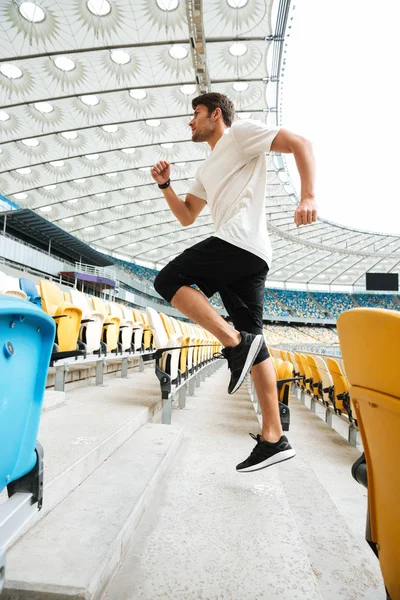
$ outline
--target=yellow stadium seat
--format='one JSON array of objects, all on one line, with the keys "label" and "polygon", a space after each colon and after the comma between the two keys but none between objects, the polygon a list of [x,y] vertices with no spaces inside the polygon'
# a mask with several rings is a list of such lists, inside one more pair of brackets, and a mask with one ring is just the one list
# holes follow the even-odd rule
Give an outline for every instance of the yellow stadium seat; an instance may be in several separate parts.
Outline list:
[{"label": "yellow stadium seat", "polygon": [[151,350],[152,336],[153,338],[152,330],[149,324],[148,319],[142,312],[137,309],[133,309],[133,313],[135,318],[135,321],[143,324],[143,349],[147,351]]},{"label": "yellow stadium seat", "polygon": [[338,319],[338,331],[345,369],[350,382],[350,391],[363,444],[367,468],[370,527],[370,542],[376,546],[384,581],[391,600],[400,600],[399,552],[400,544],[400,471],[399,467],[400,447],[400,394],[398,372],[398,365],[400,354],[400,316],[398,312],[384,309],[358,308],[342,313]]},{"label": "yellow stadium seat", "polygon": [[120,318],[116,315],[110,315],[109,309],[104,301],[98,297],[92,296],[91,299],[93,308],[96,312],[100,312],[104,317],[102,340],[106,345],[108,351],[113,352],[117,351],[119,339]]},{"label": "yellow stadium seat", "polygon": [[78,337],[82,318],[82,312],[80,308],[70,303],[65,301],[63,293],[59,287],[54,283],[48,280],[40,280],[40,293],[42,300],[42,306],[46,313],[54,318],[57,326],[56,333],[56,342],[60,352],[75,351],[77,350]]},{"label": "yellow stadium seat", "polygon": [[334,398],[335,412],[346,413],[351,421],[353,420],[353,413],[348,382],[338,362],[334,359],[330,357],[326,357],[326,362],[333,380],[334,388]]}]

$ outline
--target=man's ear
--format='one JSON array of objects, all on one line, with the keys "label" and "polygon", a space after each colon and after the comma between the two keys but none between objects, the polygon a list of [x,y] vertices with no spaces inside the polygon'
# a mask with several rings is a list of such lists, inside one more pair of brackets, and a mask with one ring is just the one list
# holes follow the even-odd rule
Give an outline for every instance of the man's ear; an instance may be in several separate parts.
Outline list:
[{"label": "man's ear", "polygon": [[215,109],[214,114],[216,118],[214,119],[216,120],[221,117],[222,117],[222,112],[220,108],[219,107]]}]

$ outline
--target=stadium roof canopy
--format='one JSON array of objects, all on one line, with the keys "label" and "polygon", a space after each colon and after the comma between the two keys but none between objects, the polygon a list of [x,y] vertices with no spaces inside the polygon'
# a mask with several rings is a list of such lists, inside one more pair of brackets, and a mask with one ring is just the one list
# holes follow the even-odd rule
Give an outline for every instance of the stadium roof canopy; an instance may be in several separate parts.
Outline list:
[{"label": "stadium roof canopy", "polygon": [[[162,158],[171,161],[175,192],[183,196],[188,190],[199,162],[207,156],[209,145],[190,142],[191,99],[206,90],[227,93],[236,105],[238,118],[254,118],[270,124],[278,123],[288,37],[296,10],[288,0],[44,0],[32,2],[2,2],[0,8],[0,192],[23,208],[30,208],[84,242],[116,256],[163,265],[186,248],[210,235],[214,230],[207,207],[191,227],[181,228],[149,174],[150,166]],[[269,279],[296,283],[353,284],[360,282],[366,271],[398,271],[400,260],[400,237],[356,231],[321,220],[313,226],[296,229],[292,218],[296,197],[281,155],[269,156],[269,186],[266,208],[275,256]]]}]

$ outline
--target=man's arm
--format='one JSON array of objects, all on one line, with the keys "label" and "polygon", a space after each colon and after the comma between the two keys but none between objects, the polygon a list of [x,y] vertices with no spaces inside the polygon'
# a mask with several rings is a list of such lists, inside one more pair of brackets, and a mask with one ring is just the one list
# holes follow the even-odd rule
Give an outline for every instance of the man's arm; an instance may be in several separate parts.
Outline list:
[{"label": "man's arm", "polygon": [[305,138],[295,134],[285,129],[281,129],[275,137],[271,145],[271,151],[279,153],[293,153],[301,180],[301,196],[300,201],[295,212],[294,219],[297,226],[301,225],[310,224],[316,220],[317,216],[317,210],[315,198],[315,162],[311,142]]},{"label": "man's arm", "polygon": [[[161,190],[172,212],[183,226],[188,226],[193,224],[199,214],[207,203],[206,201],[194,195],[190,194],[186,195],[185,201],[180,198],[174,191],[171,186]],[[154,180],[159,184],[165,184],[170,178],[170,166],[168,161],[159,161],[151,170],[151,174]]]}]

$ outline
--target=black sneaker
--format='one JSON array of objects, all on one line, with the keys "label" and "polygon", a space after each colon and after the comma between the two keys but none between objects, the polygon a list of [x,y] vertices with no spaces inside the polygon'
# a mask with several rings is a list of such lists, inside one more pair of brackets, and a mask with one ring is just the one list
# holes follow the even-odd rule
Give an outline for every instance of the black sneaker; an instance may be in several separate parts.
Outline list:
[{"label": "black sneaker", "polygon": [[247,472],[259,470],[280,462],[287,460],[295,456],[296,454],[295,450],[291,447],[286,437],[287,436],[282,436],[278,442],[274,443],[266,441],[262,441],[260,433],[256,436],[250,432],[250,435],[257,443],[249,457],[244,461],[237,465],[236,470],[240,472]]},{"label": "black sneaker", "polygon": [[222,349],[222,356],[228,360],[228,366],[231,372],[231,377],[227,393],[232,394],[238,390],[252,366],[264,342],[262,334],[253,334],[245,332],[240,332],[241,336],[241,341],[238,346],[232,347],[227,347]]}]

